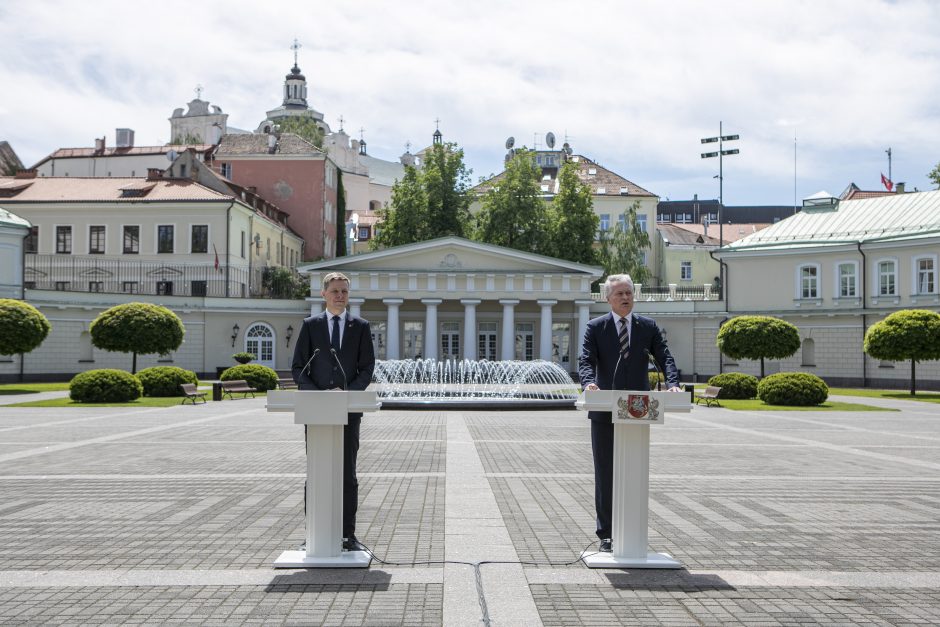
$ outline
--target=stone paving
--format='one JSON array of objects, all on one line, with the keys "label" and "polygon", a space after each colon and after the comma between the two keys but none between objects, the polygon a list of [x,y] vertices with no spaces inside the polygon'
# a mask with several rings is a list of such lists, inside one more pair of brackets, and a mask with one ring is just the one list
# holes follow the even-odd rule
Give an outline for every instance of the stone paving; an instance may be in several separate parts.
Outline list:
[{"label": "stone paving", "polygon": [[275,570],[270,566],[282,550],[296,548],[303,538],[302,495],[304,464],[302,429],[283,414],[267,414],[262,398],[163,408],[0,408],[0,625],[118,624],[490,625],[891,625],[940,624],[940,406],[900,400],[871,402],[896,412],[736,412],[714,407],[671,416],[651,435],[650,546],[678,558],[686,568],[678,571],[588,570],[576,558],[593,541],[593,484],[588,422],[578,411],[510,412],[381,411],[364,417],[360,458],[359,538],[384,560],[367,570]]}]

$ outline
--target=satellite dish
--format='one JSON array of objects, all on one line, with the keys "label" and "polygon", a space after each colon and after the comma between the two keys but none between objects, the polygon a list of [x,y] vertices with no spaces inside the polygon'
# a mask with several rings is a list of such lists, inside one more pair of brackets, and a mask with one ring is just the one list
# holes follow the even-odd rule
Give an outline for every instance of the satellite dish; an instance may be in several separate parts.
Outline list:
[{"label": "satellite dish", "polygon": [[515,142],[514,137],[510,136],[506,141],[505,144],[505,148],[508,150],[513,148]]},{"label": "satellite dish", "polygon": [[166,154],[167,159],[171,162],[173,162],[177,159],[178,155],[177,151],[170,149]]},{"label": "satellite dish", "polygon": [[550,148],[548,149],[553,149],[555,145],[555,136],[553,132],[548,132],[545,137],[546,145]]}]

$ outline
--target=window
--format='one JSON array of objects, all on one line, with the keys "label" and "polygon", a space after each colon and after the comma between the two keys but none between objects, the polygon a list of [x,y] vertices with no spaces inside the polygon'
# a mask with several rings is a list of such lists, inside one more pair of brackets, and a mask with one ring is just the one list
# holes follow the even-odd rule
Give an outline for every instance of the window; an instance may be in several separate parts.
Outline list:
[{"label": "window", "polygon": [[916,282],[914,286],[914,294],[920,295],[937,293],[937,281],[936,277],[937,269],[937,264],[936,257],[932,256],[928,257],[914,258],[914,276]]},{"label": "window", "polygon": [[609,230],[610,226],[610,214],[600,214],[600,218],[599,227],[600,231],[605,231]]},{"label": "window", "polygon": [[105,226],[89,226],[89,254],[105,254]]},{"label": "window", "polygon": [[122,284],[122,292],[125,293],[134,294],[138,293],[138,282],[134,281],[124,281]]},{"label": "window", "polygon": [[72,226],[56,226],[56,254],[71,254],[72,250]]},{"label": "window", "polygon": [[897,281],[896,262],[893,260],[881,260],[876,264],[877,272],[877,294],[880,296],[892,296],[897,294]]},{"label": "window", "polygon": [[160,225],[156,228],[158,229],[157,238],[158,240],[157,253],[174,253],[174,225]]},{"label": "window", "polygon": [[515,330],[515,359],[525,361],[532,361],[534,358],[534,323],[517,323]]},{"label": "window", "polygon": [[692,262],[688,261],[682,261],[680,269],[680,279],[687,281],[692,280]]},{"label": "window", "polygon": [[618,217],[617,225],[620,231],[626,231],[627,229],[625,218],[625,214],[620,213]]},{"label": "window", "polygon": [[207,296],[207,281],[203,280],[195,280],[191,282],[191,295],[198,297],[203,297]]},{"label": "window", "polygon": [[358,240],[362,241],[363,240],[369,240],[369,226],[360,226],[358,229]]},{"label": "window", "polygon": [[842,298],[851,298],[856,297],[858,292],[857,287],[858,268],[856,262],[844,262],[837,265],[837,282],[838,290],[837,297]]},{"label": "window", "polygon": [[34,254],[38,253],[38,248],[39,226],[32,226],[27,236],[24,241],[24,252],[28,254]]},{"label": "window", "polygon": [[208,253],[208,225],[192,225],[191,230],[191,253]]},{"label": "window", "polygon": [[493,361],[498,359],[496,354],[497,344],[497,330],[498,323],[494,322],[480,322],[478,325],[478,359],[483,359]]},{"label": "window", "polygon": [[220,164],[220,172],[222,176],[230,180],[232,176],[232,164],[224,162]]},{"label": "window", "polygon": [[123,254],[139,254],[140,246],[140,226],[123,226]]},{"label": "window", "polygon": [[173,281],[158,281],[156,284],[157,295],[173,295]]},{"label": "window", "polygon": [[245,231],[241,231],[240,246],[240,256],[245,259],[246,253],[246,235]]},{"label": "window", "polygon": [[90,281],[88,285],[88,292],[103,292],[103,281]]},{"label": "window", "polygon": [[718,223],[718,212],[710,212],[706,214],[705,219],[709,224],[714,224]]},{"label": "window", "polygon": [[55,281],[55,291],[66,291],[70,289],[70,281]]},{"label": "window", "polygon": [[675,216],[675,222],[682,224],[692,224],[692,213],[676,213]]},{"label": "window", "polygon": [[647,227],[648,221],[646,214],[637,214],[637,219],[640,230],[645,233],[648,232],[648,225]]},{"label": "window", "polygon": [[819,269],[819,265],[804,265],[799,268],[799,298],[804,299],[814,299],[819,297],[819,276],[818,278]]},{"label": "window", "polygon": [[672,214],[664,214],[666,213],[657,215],[657,222],[660,223],[667,223],[671,222],[672,218]]}]

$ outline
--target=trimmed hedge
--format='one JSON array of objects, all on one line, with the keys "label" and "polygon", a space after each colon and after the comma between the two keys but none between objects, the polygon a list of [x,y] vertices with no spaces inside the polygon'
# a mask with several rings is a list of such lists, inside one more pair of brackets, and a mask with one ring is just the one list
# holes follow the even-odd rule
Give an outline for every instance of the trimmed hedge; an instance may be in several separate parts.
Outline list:
[{"label": "trimmed hedge", "polygon": [[708,380],[707,385],[721,388],[718,397],[722,399],[751,399],[758,395],[758,380],[755,376],[743,373],[730,372],[713,376]]},{"label": "trimmed hedge", "polygon": [[51,325],[46,317],[38,310],[26,302],[13,299],[0,299],[0,355],[12,355],[18,353],[28,353],[40,345],[48,335],[51,330]]},{"label": "trimmed hedge", "polygon": [[198,378],[195,373],[175,366],[157,366],[144,369],[138,372],[137,375],[143,387],[143,395],[149,397],[176,397],[182,395],[179,385],[189,383],[198,384]]},{"label": "trimmed hedge", "polygon": [[249,386],[253,387],[260,391],[265,390],[271,390],[276,388],[278,376],[276,371],[266,366],[255,364],[248,364],[231,367],[225,370],[220,377],[221,381],[238,380],[246,380]]},{"label": "trimmed hedge", "polygon": [[122,370],[112,369],[98,369],[80,373],[71,380],[69,388],[71,400],[78,402],[127,402],[136,400],[142,395],[143,387],[139,379],[134,375]]},{"label": "trimmed hedge", "polygon": [[758,398],[768,404],[777,405],[804,406],[811,406],[823,403],[828,397],[829,389],[826,383],[820,378],[814,374],[795,372],[784,372],[771,375],[761,380],[758,386]]}]

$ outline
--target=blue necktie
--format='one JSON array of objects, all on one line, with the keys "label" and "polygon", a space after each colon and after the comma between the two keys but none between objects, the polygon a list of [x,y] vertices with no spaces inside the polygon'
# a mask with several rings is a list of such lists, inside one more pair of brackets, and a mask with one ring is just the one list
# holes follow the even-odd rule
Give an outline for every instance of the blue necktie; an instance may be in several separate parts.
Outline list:
[{"label": "blue necktie", "polygon": [[339,326],[340,316],[333,316],[333,323],[331,337],[331,344],[332,348],[339,352],[340,348],[340,335]]}]

